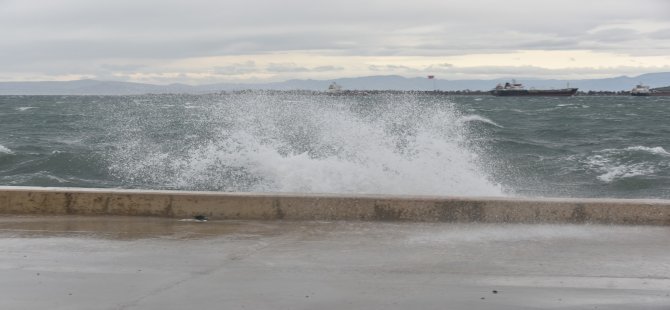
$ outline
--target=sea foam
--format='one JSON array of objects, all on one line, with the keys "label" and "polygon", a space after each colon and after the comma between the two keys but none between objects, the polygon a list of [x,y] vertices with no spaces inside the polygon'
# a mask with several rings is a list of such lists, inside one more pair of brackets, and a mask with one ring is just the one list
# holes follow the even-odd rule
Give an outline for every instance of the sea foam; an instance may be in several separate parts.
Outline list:
[{"label": "sea foam", "polygon": [[13,154],[14,152],[10,149],[2,145],[0,145],[0,154]]},{"label": "sea foam", "polygon": [[659,160],[658,156],[666,157],[670,155],[664,148],[660,147],[632,146],[631,147],[610,149],[601,150],[586,158],[586,163],[591,169],[601,173],[596,177],[601,181],[609,183],[622,179],[640,176],[647,176],[652,175],[664,167],[661,166],[670,164],[665,160]]},{"label": "sea foam", "polygon": [[112,173],[130,182],[185,189],[239,191],[337,193],[362,193],[499,196],[504,193],[499,185],[489,180],[487,176],[477,165],[478,156],[466,146],[467,132],[451,104],[446,102],[428,107],[412,96],[375,98],[368,106],[344,97],[283,96],[260,93],[251,93],[224,98],[223,102],[211,102],[206,111],[188,110],[204,118],[197,121],[198,126],[203,126],[215,134],[207,138],[197,134],[202,128],[198,127],[184,134],[197,140],[191,146],[177,145],[165,148],[164,142],[151,140],[152,132],[133,130],[110,157]]},{"label": "sea foam", "polygon": [[630,147],[626,148],[626,150],[633,151],[639,151],[646,152],[659,155],[670,156],[670,153],[666,151],[663,147],[654,147],[636,146],[632,146],[634,147]]}]

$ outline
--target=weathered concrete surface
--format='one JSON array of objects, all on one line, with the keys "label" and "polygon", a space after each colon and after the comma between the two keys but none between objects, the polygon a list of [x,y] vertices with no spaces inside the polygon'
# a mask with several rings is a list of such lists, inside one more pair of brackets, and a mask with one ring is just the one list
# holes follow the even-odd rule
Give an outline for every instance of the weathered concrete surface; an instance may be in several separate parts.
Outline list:
[{"label": "weathered concrete surface", "polygon": [[670,227],[600,225],[420,223],[277,221],[213,221],[198,223],[162,218],[97,216],[3,216],[0,222],[0,309],[404,309],[669,309],[670,302]]},{"label": "weathered concrete surface", "polygon": [[133,215],[181,218],[203,215],[213,219],[268,220],[359,220],[447,222],[516,223],[595,223],[649,225],[670,225],[670,200],[582,199],[477,198],[465,197],[424,197],[377,195],[334,195],[198,192],[63,188],[0,187],[0,214],[59,214],[82,215]]}]

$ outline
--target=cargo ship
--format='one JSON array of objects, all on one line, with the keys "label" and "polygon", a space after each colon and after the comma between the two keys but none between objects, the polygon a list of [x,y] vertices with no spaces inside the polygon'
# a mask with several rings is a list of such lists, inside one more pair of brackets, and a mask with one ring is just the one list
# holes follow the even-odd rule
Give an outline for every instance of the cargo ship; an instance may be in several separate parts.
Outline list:
[{"label": "cargo ship", "polygon": [[633,96],[670,96],[670,87],[669,87],[650,89],[650,87],[642,84],[637,84],[636,87],[631,90],[630,94]]},{"label": "cargo ship", "polygon": [[498,84],[492,91],[491,89],[491,94],[495,96],[573,96],[577,92],[578,88],[570,88],[570,87],[562,89],[550,89],[546,90],[540,89],[527,89],[520,83],[516,83],[516,80],[511,83],[507,82],[503,85],[504,84]]}]

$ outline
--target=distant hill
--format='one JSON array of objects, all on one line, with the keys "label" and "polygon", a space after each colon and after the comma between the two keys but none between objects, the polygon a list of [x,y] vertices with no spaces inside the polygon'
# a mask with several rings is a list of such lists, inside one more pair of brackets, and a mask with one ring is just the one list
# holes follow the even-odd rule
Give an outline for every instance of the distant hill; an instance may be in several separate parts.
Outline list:
[{"label": "distant hill", "polygon": [[[348,90],[443,90],[447,91],[462,90],[489,90],[499,83],[503,83],[512,79],[476,80],[444,80],[440,79],[430,80],[426,78],[410,78],[390,75],[392,76],[374,76],[328,80],[301,80],[295,79],[282,82],[250,84],[234,83],[222,83],[192,86],[184,84],[156,85],[152,84],[110,81],[86,80],[69,81],[29,82],[0,82],[0,95],[122,95],[156,93],[191,93],[196,94],[249,89],[294,90],[325,90],[332,82],[336,82]],[[630,90],[637,84],[642,83],[653,88],[664,87],[670,87],[670,72],[644,74],[633,77],[622,76],[612,78],[575,80],[531,79],[516,79],[527,87],[542,88],[564,88],[569,83],[571,87],[577,87],[582,91],[613,91]]]},{"label": "distant hill", "polygon": [[158,93],[172,93],[193,92],[192,86],[179,84],[167,85],[158,85],[128,82],[108,81],[86,80],[76,80],[74,81],[55,81],[33,82],[0,82],[0,94],[9,95],[118,95],[135,94]]}]

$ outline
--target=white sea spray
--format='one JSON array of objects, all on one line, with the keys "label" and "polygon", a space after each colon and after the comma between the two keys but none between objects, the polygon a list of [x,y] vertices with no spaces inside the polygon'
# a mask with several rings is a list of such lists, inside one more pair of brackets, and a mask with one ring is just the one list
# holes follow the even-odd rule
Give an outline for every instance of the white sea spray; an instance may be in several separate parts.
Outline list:
[{"label": "white sea spray", "polygon": [[[338,99],[291,96],[287,98],[260,93],[230,97],[227,102],[210,104],[204,114],[209,116],[198,125],[206,126],[215,134],[207,138],[196,137],[197,142],[180,153],[173,151],[185,145],[176,145],[173,149],[149,142],[145,132],[134,130],[111,157],[111,170],[114,174],[131,182],[144,182],[177,188],[240,191],[417,194],[448,195],[478,195],[495,196],[504,195],[501,186],[489,180],[477,165],[477,154],[465,147],[466,135],[462,121],[449,102],[438,104],[434,108],[418,107],[422,104],[411,96],[380,98],[375,107],[359,106],[342,98]],[[372,110],[365,112],[356,111],[360,108]],[[480,117],[476,121],[486,121]]]}]

